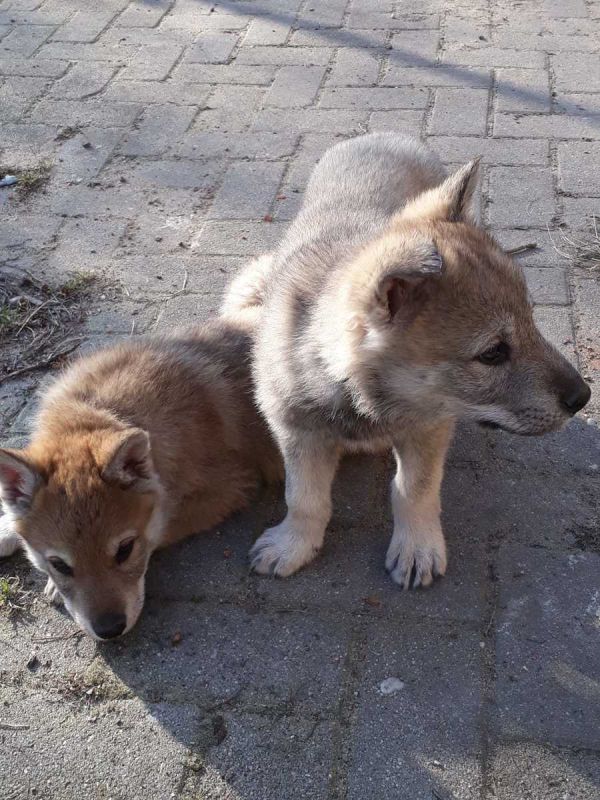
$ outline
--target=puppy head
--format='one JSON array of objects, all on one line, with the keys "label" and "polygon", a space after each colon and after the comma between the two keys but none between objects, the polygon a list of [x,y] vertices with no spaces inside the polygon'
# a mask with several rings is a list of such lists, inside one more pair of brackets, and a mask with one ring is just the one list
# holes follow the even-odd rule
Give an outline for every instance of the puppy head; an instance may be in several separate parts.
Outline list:
[{"label": "puppy head", "polygon": [[416,198],[394,220],[387,233],[366,248],[351,267],[354,309],[358,307],[362,330],[361,355],[373,396],[385,407],[397,403],[424,413],[465,415],[483,423],[525,435],[541,434],[558,429],[587,403],[591,392],[576,370],[541,334],[535,324],[522,269],[475,223],[473,200],[477,177],[477,163],[472,161],[437,187]]},{"label": "puppy head", "polygon": [[35,566],[49,575],[55,584],[69,612],[84,631],[98,639],[110,639],[127,632],[137,620],[144,602],[144,578],[149,557],[161,532],[160,485],[153,467],[148,434],[142,430],[131,428],[122,430],[97,430],[68,435],[60,441],[34,443],[24,451],[0,450],[0,492],[5,510],[12,518],[15,529],[23,539],[28,556]]}]

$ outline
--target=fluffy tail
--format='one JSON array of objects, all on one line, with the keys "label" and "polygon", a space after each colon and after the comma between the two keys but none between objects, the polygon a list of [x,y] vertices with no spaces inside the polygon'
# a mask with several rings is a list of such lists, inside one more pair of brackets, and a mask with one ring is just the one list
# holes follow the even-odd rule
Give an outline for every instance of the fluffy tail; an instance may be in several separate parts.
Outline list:
[{"label": "fluffy tail", "polygon": [[267,280],[272,268],[273,254],[266,254],[257,258],[244,267],[228,287],[221,309],[221,316],[228,321],[241,326],[248,330],[254,330],[259,321],[264,299]]}]

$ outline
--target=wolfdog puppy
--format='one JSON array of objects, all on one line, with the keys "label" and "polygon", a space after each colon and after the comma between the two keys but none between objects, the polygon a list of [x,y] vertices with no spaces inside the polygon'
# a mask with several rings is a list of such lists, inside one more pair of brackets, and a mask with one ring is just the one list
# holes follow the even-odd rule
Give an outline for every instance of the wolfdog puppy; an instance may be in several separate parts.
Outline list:
[{"label": "wolfdog puppy", "polygon": [[557,430],[589,401],[590,390],[575,369],[537,330],[521,269],[477,223],[474,198],[479,164],[473,160],[448,177],[436,155],[417,141],[392,134],[373,134],[340,143],[326,153],[312,174],[301,210],[278,249],[243,272],[234,283],[233,297],[244,296],[251,307],[263,305],[257,339],[254,371],[257,400],[281,448],[285,460],[287,517],[257,540],[250,554],[255,571],[287,576],[312,560],[322,545],[331,510],[331,485],[342,451],[393,449],[398,468],[391,487],[394,527],[385,563],[391,578],[402,587],[428,585],[446,570],[446,548],[440,521],[440,491],[444,462],[456,419],[462,416],[521,435],[536,435]]}]

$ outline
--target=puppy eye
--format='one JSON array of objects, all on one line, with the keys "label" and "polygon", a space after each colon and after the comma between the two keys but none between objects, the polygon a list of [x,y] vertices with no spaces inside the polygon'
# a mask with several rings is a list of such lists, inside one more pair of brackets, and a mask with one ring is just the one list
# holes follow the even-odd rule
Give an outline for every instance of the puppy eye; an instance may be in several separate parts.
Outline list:
[{"label": "puppy eye", "polygon": [[510,353],[510,348],[508,344],[504,342],[499,342],[499,343],[480,354],[476,358],[477,360],[486,365],[490,365],[494,366],[503,364],[509,359]]},{"label": "puppy eye", "polygon": [[131,538],[120,545],[115,556],[115,559],[118,564],[122,564],[128,559],[132,552],[135,541],[135,538]]},{"label": "puppy eye", "polygon": [[66,562],[61,559],[57,557],[52,557],[48,559],[48,560],[52,567],[58,572],[66,576],[73,576],[73,570]]}]

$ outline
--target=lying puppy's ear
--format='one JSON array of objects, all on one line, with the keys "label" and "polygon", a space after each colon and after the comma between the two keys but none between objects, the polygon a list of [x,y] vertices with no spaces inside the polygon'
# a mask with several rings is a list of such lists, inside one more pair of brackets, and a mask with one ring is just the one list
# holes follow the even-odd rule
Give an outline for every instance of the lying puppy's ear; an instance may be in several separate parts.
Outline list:
[{"label": "lying puppy's ear", "polygon": [[35,467],[28,463],[22,451],[16,451],[0,449],[0,496],[7,511],[15,517],[21,517],[25,515],[31,506],[33,498],[42,481],[42,477]]},{"label": "lying puppy's ear", "polygon": [[479,216],[476,205],[475,196],[478,183],[480,158],[479,157],[466,164],[450,176],[440,185],[423,193],[407,204],[400,214],[402,220],[430,218],[446,220],[452,222],[464,222],[475,225],[479,225]]},{"label": "lying puppy's ear", "polygon": [[430,247],[419,249],[409,263],[399,263],[384,270],[379,280],[376,291],[378,303],[390,321],[397,319],[408,322],[413,318],[422,304],[426,301],[431,289],[431,282],[442,274],[442,259],[431,242]]},{"label": "lying puppy's ear", "polygon": [[146,431],[136,428],[130,428],[111,436],[105,447],[102,456],[101,476],[108,483],[116,485],[124,489],[131,489],[142,493],[152,491],[157,485],[157,478],[152,460],[149,435]]}]

